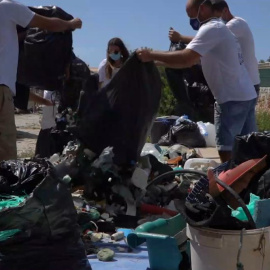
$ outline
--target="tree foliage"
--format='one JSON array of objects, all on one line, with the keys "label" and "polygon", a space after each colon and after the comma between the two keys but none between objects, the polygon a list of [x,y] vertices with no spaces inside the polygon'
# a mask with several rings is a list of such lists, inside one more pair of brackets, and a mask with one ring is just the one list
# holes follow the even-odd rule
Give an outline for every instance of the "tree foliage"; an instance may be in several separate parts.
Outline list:
[{"label": "tree foliage", "polygon": [[162,92],[160,106],[158,114],[160,116],[173,115],[175,110],[176,100],[173,95],[170,89],[167,79],[164,67],[159,67],[159,69],[163,86],[162,88]]}]

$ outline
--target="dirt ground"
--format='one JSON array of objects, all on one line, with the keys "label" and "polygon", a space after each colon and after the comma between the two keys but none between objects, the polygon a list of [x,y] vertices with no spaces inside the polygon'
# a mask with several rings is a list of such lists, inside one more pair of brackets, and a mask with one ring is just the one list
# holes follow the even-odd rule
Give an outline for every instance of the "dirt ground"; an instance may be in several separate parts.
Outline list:
[{"label": "dirt ground", "polygon": [[15,116],[15,120],[17,128],[17,147],[18,157],[21,158],[31,157],[34,156],[36,143],[37,139],[40,129],[40,125],[39,123],[41,114],[35,113],[37,114],[16,114]]},{"label": "dirt ground", "polygon": [[[36,113],[32,114],[15,114],[15,118],[17,129],[17,146],[18,158],[24,158],[33,157],[35,152],[35,148],[37,139],[40,129],[40,124],[39,122],[42,114]],[[201,156],[205,158],[213,159],[218,162],[220,162],[216,148],[196,148],[197,153]]]}]

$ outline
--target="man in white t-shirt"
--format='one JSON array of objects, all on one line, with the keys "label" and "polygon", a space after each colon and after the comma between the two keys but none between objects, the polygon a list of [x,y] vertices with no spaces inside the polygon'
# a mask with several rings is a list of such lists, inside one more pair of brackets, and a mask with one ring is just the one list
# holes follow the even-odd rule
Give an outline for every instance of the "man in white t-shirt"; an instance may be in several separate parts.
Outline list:
[{"label": "man in white t-shirt", "polygon": [[234,141],[234,137],[239,134],[243,135],[257,130],[255,115],[255,108],[257,95],[252,82],[244,65],[240,46],[236,38],[220,19],[215,18],[214,13],[213,5],[224,0],[188,0],[186,8],[187,13],[190,19],[190,24],[194,30],[199,30],[197,34],[184,51],[162,52],[146,50],[137,50],[138,58],[145,62],[150,61],[158,61],[167,67],[176,68],[183,68],[190,67],[197,63],[201,60],[203,72],[207,82],[216,100],[215,119],[215,123],[217,135],[216,140],[219,153],[222,162],[228,161],[231,157],[231,153]]},{"label": "man in white t-shirt", "polygon": [[221,17],[226,24],[226,25],[237,38],[240,44],[245,64],[255,88],[259,95],[260,83],[260,78],[258,66],[258,62],[255,55],[255,44],[252,32],[245,20],[239,17],[236,17],[231,14],[229,7],[226,1],[219,2],[221,3],[216,4],[214,8],[216,12],[216,16]]},{"label": "man in white t-shirt", "polygon": [[14,159],[17,157],[16,142],[16,129],[14,115],[13,97],[16,93],[15,84],[16,80],[19,50],[17,31],[17,25],[24,27],[30,26],[31,27],[36,27],[54,32],[59,32],[81,28],[82,24],[81,19],[74,19],[70,21],[66,21],[55,18],[47,18],[36,14],[27,7],[11,0],[0,0],[0,161],[10,159]]},{"label": "man in white t-shirt", "polygon": [[[256,58],[255,51],[255,44],[254,40],[253,35],[246,21],[239,17],[235,17],[231,14],[230,10],[226,1],[220,1],[213,5],[215,12],[215,17],[222,18],[225,24],[237,38],[241,48],[244,61],[246,67],[256,90],[257,94],[259,94],[260,86],[260,78],[258,66],[258,62]],[[171,28],[169,31],[169,37],[172,42],[182,42],[187,44],[193,40],[194,36],[185,36]]]}]

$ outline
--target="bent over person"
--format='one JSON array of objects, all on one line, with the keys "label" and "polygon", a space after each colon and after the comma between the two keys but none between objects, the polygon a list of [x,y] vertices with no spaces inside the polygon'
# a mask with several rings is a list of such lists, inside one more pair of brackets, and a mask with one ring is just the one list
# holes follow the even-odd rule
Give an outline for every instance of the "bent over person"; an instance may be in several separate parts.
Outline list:
[{"label": "bent over person", "polygon": [[137,54],[140,59],[145,62],[150,61],[157,61],[162,62],[165,66],[173,68],[185,68],[193,65],[201,60],[202,68],[207,82],[216,100],[215,107],[215,113],[216,141],[221,161],[225,162],[230,159],[235,136],[238,135],[244,135],[257,130],[255,115],[255,108],[257,96],[253,83],[244,64],[240,46],[236,38],[224,23],[220,19],[215,17],[215,12],[214,5],[223,0],[188,0],[186,7],[187,13],[190,19],[190,24],[194,30],[198,30],[197,34],[183,51],[164,52],[145,50],[138,50]]}]

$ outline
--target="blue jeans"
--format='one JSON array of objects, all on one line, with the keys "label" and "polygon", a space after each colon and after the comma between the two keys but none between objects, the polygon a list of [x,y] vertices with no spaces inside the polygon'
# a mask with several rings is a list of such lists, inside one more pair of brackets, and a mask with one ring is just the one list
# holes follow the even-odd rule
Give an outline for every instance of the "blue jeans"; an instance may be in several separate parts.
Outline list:
[{"label": "blue jeans", "polygon": [[232,101],[220,104],[215,103],[215,119],[216,137],[217,149],[220,151],[232,151],[233,146],[234,142],[235,136],[240,135],[246,135],[253,132],[257,132],[256,118],[255,113],[255,109],[257,98],[249,101]]}]

